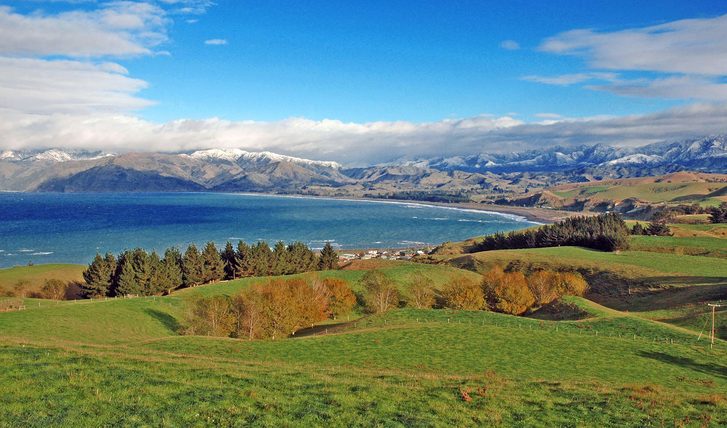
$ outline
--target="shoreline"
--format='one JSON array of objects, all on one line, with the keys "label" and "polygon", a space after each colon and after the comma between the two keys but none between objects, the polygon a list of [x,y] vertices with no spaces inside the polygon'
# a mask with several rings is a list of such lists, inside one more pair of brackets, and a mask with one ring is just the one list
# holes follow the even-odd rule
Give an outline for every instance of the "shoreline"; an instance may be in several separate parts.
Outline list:
[{"label": "shoreline", "polygon": [[283,197],[311,199],[340,200],[344,201],[418,205],[420,206],[467,211],[475,211],[490,214],[503,216],[511,219],[539,224],[550,224],[568,217],[586,214],[577,212],[531,207],[520,207],[478,203],[474,202],[452,203],[416,200],[398,199],[366,198],[296,194],[283,194],[255,192],[221,192],[233,195],[239,195],[269,197]]}]

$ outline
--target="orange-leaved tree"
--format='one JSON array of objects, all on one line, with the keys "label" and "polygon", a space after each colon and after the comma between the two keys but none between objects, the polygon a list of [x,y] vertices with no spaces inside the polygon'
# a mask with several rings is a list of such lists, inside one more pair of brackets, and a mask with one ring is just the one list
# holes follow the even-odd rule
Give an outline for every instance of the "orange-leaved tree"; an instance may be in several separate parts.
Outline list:
[{"label": "orange-leaved tree", "polygon": [[486,308],[486,304],[484,294],[482,288],[479,283],[464,276],[458,276],[449,281],[442,289],[441,293],[445,306],[450,309],[467,310],[477,310]]}]

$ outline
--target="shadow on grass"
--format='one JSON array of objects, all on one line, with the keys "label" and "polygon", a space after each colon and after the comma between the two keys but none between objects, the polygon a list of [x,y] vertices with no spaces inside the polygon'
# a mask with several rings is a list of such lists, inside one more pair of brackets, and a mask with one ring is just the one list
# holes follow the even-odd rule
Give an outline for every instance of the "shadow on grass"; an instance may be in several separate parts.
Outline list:
[{"label": "shadow on grass", "polygon": [[151,316],[161,323],[172,333],[177,334],[179,333],[180,325],[178,321],[171,315],[161,311],[154,309],[146,309],[145,311]]},{"label": "shadow on grass", "polygon": [[589,298],[603,305],[622,311],[647,311],[673,309],[687,305],[702,304],[709,301],[715,301],[727,298],[727,278],[687,277],[651,277],[642,279],[641,284],[632,284],[631,293],[624,293],[622,289],[620,295],[607,296],[599,293],[589,293]]},{"label": "shadow on grass", "polygon": [[722,379],[727,379],[727,366],[715,363],[716,364],[706,364],[697,362],[690,358],[671,355],[659,352],[644,352],[639,353],[640,356],[652,359],[666,363],[672,364]]}]

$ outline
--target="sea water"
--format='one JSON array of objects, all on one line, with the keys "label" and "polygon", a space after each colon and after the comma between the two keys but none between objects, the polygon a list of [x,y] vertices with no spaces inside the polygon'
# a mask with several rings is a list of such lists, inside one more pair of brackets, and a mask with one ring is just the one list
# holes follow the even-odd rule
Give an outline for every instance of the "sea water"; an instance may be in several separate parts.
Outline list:
[{"label": "sea water", "polygon": [[228,240],[236,244],[239,239],[251,243],[265,239],[271,246],[277,241],[301,241],[313,248],[319,249],[327,242],[341,249],[394,248],[423,246],[464,239],[475,236],[528,227],[533,224],[517,216],[433,206],[425,204],[241,194],[203,193],[91,193],[67,194],[45,193],[0,193],[0,267],[34,263],[88,263],[96,253],[114,252],[139,247],[162,252],[166,247],[175,246],[183,249],[190,243],[201,245],[210,240],[221,246]]}]

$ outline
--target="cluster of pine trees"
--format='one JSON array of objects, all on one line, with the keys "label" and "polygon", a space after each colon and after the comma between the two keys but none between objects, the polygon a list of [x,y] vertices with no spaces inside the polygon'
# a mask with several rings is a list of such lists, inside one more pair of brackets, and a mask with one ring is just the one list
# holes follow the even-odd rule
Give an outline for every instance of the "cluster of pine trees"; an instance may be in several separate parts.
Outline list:
[{"label": "cluster of pine trees", "polygon": [[631,230],[631,235],[652,236],[670,236],[673,234],[670,229],[666,222],[662,221],[652,221],[645,227],[638,222],[634,224]]},{"label": "cluster of pine trees", "polygon": [[534,229],[530,229],[523,231],[513,231],[507,234],[499,233],[485,237],[482,242],[477,244],[475,251],[534,248],[562,246],[581,246],[606,251],[614,251],[628,248],[628,238],[630,231],[619,214],[615,213],[608,213],[595,216],[581,216],[571,217],[551,225],[547,225]]},{"label": "cluster of pine trees", "polygon": [[282,242],[277,242],[272,250],[265,241],[260,241],[252,246],[240,241],[235,249],[229,241],[221,252],[213,242],[208,242],[201,251],[193,244],[189,245],[183,255],[177,248],[168,248],[161,257],[156,251],[148,252],[140,248],[125,251],[116,256],[110,253],[105,255],[97,254],[83,274],[84,280],[82,287],[85,296],[90,298],[135,295],[160,295],[181,287],[189,287],[222,280],[253,276],[284,275],[319,270],[337,269],[339,256],[328,242],[319,255],[301,242],[295,242],[287,246]]}]

